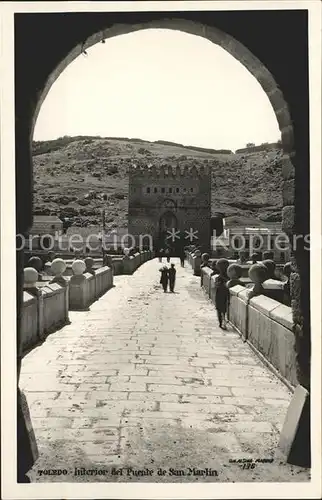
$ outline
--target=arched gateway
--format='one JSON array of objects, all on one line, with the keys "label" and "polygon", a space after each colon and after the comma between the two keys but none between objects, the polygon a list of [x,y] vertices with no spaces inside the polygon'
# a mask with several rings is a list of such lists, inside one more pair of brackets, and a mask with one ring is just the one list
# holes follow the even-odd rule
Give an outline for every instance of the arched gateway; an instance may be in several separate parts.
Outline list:
[{"label": "arched gateway", "polygon": [[178,255],[183,247],[192,243],[197,243],[204,251],[209,251],[210,245],[211,197],[211,173],[207,167],[198,168],[185,165],[181,167],[180,163],[175,165],[169,165],[158,167],[143,166],[139,167],[133,166],[129,173],[129,201],[128,222],[129,232],[138,242],[141,235],[150,234],[157,248],[168,246]]},{"label": "arched gateway", "polygon": [[[66,67],[88,47],[107,38],[143,29],[155,28],[179,30],[202,37],[221,46],[242,63],[254,76],[262,87],[272,105],[281,131],[283,151],[283,229],[289,236],[309,234],[309,174],[307,46],[307,30],[308,14],[306,10],[288,11],[286,18],[285,11],[274,11],[224,12],[182,12],[72,13],[32,15],[17,14],[15,21],[15,72],[16,94],[15,106],[16,120],[16,166],[17,234],[27,234],[32,224],[32,168],[31,151],[34,126],[41,106],[51,86]],[[310,390],[310,285],[309,252],[305,251],[304,242],[300,239],[292,257],[291,289],[294,329],[298,366],[298,382],[307,389]],[[18,329],[18,347],[17,360],[18,382],[21,362],[20,350],[20,325],[23,284],[23,251],[17,251]],[[31,463],[26,457],[28,451],[26,442],[18,441],[18,476],[23,477]],[[305,438],[297,456],[308,457],[310,448],[309,419],[302,418],[300,427]],[[18,410],[18,424],[22,426],[21,414]],[[160,216],[159,211],[156,215],[157,228]],[[284,32],[287,26],[287,38]],[[300,53],[301,57],[293,56]]]}]

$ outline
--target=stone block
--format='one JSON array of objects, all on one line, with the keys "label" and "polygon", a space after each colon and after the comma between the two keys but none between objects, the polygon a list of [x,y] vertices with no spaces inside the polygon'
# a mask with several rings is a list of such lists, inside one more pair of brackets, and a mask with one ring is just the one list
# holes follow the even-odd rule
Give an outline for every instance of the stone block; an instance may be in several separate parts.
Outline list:
[{"label": "stone block", "polygon": [[268,279],[263,282],[263,288],[267,290],[283,290],[283,283],[280,281],[273,279]]},{"label": "stone block", "polygon": [[270,101],[275,111],[275,112],[286,108],[287,110],[287,105],[284,97],[282,92],[277,87],[267,94]]},{"label": "stone block", "polygon": [[279,303],[274,300],[262,295],[258,295],[260,296],[253,297],[250,301],[250,306],[259,311],[263,314],[267,316],[269,316],[271,312],[272,311],[279,306]]},{"label": "stone block", "polygon": [[23,293],[22,320],[21,318],[21,348],[23,352],[38,342],[41,333],[39,331],[39,311],[40,313],[39,301],[40,297],[35,296],[25,290]]},{"label": "stone block", "polygon": [[311,463],[310,452],[310,400],[308,391],[303,387],[299,385],[295,390],[290,404],[287,413],[282,429],[278,446],[278,452],[287,462],[292,464],[306,467],[310,467]]},{"label": "stone block", "polygon": [[294,179],[295,177],[295,168],[289,156],[288,155],[284,155],[282,158],[282,175],[284,180]]},{"label": "stone block", "polygon": [[112,391],[125,392],[136,392],[134,391],[142,392],[146,390],[146,383],[140,382],[116,382],[111,384],[110,390]]},{"label": "stone block", "polygon": [[300,301],[301,287],[301,279],[299,274],[297,273],[292,272],[290,276],[290,289],[292,300]]},{"label": "stone block", "polygon": [[249,290],[242,286],[241,285],[241,289],[238,293],[238,298],[246,304],[248,304],[249,300]]},{"label": "stone block", "polygon": [[209,267],[205,267],[201,268],[201,284],[208,296],[210,296],[211,275],[212,271]]},{"label": "stone block", "polygon": [[273,279],[267,279],[263,284],[263,295],[264,295],[269,298],[278,302],[283,302],[284,294],[283,282]]},{"label": "stone block", "polygon": [[279,125],[279,129],[281,130],[287,127],[292,125],[292,123],[289,111],[287,106],[286,105],[281,109],[279,109],[276,113],[277,120]]},{"label": "stone block", "polygon": [[292,272],[298,272],[298,267],[295,255],[291,255],[290,257],[291,269]]},{"label": "stone block", "polygon": [[185,413],[228,413],[232,414],[237,413],[237,407],[233,405],[226,404],[210,403],[205,404],[199,403],[182,403],[160,402],[160,411],[168,411],[171,415],[182,412]]},{"label": "stone block", "polygon": [[284,180],[282,189],[283,205],[286,206],[290,206],[294,204],[295,200],[295,179],[290,179],[288,180]]},{"label": "stone block", "polygon": [[75,275],[70,278],[69,284],[69,310],[87,310],[90,302],[89,299],[89,292],[88,281],[84,275]]},{"label": "stone block", "polygon": [[293,321],[294,325],[298,325],[301,324],[303,319],[302,314],[301,305],[300,300],[292,299],[291,302],[292,313]]},{"label": "stone block", "polygon": [[194,258],[193,256],[192,266],[194,274],[194,275],[199,276],[200,276],[201,270],[200,265],[201,267],[201,256],[195,256]]},{"label": "stone block", "polygon": [[286,152],[292,152],[294,149],[294,135],[293,128],[292,126],[288,126],[282,129],[282,140],[283,150]]},{"label": "stone block", "polygon": [[295,339],[293,332],[279,323],[272,320],[271,325],[271,335],[270,342],[267,346],[265,354],[266,357],[269,361],[285,379],[289,381],[291,385],[296,386],[298,382],[297,380],[296,367],[296,356],[294,347]]},{"label": "stone block", "polygon": [[178,402],[178,400],[179,396],[175,394],[167,394],[147,392],[132,392],[134,393],[129,393],[129,400],[146,401],[160,402],[163,401],[174,402]]},{"label": "stone block", "polygon": [[292,312],[291,308],[285,305],[281,304],[269,312],[269,317],[285,327],[292,331],[293,325]]},{"label": "stone block", "polygon": [[[228,312],[230,322],[235,325],[244,338],[247,338],[247,329],[248,331],[247,322],[247,316],[248,298],[244,295],[244,287],[238,285],[230,289],[236,291],[238,295],[231,295],[230,299],[229,310],[229,314]],[[237,290],[237,286],[241,290],[239,291]],[[242,298],[239,297],[240,294],[242,294]]]},{"label": "stone block", "polygon": [[234,432],[238,432],[245,433],[243,432],[260,433],[271,433],[273,432],[273,428],[271,423],[267,422],[254,421],[246,422],[248,421],[236,422],[232,421],[226,426],[229,427]]},{"label": "stone block", "polygon": [[255,75],[258,81],[263,89],[266,93],[272,92],[276,87],[276,85],[269,71],[263,66],[259,68]]},{"label": "stone block", "polygon": [[278,389],[274,388],[267,388],[263,389],[262,385],[256,385],[252,387],[232,387],[231,389],[233,396],[239,397],[256,398],[258,397],[272,399],[280,399],[285,400],[288,394],[288,390],[280,385]]},{"label": "stone block", "polygon": [[283,231],[287,234],[293,234],[295,227],[295,208],[292,204],[291,206],[284,206],[282,210],[282,231]]},{"label": "stone block", "polygon": [[297,385],[296,368],[296,363],[294,345],[294,335],[292,329],[293,324],[291,308],[285,306],[265,297],[261,296],[251,300],[264,298],[270,303],[275,304],[274,308],[267,308],[266,312],[261,305],[260,311],[251,306],[249,308],[248,335],[249,340],[252,344],[276,369],[285,378],[293,385]]},{"label": "stone block", "polygon": [[242,292],[244,291],[244,287],[240,285],[235,285],[235,286],[230,288],[230,294],[233,295],[237,295],[240,293],[238,292]]}]

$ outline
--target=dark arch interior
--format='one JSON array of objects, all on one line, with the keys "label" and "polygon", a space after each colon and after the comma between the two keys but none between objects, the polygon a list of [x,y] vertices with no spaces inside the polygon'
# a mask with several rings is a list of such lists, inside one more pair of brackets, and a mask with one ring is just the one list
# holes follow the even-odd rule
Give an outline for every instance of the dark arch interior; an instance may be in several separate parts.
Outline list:
[{"label": "dark arch interior", "polygon": [[[116,24],[129,25],[167,19],[178,19],[200,23],[206,27],[219,29],[239,42],[261,61],[274,78],[288,106],[292,123],[291,128],[287,118],[283,124],[283,115],[278,116],[284,151],[291,154],[291,162],[285,164],[283,190],[284,205],[283,212],[283,222],[286,232],[304,235],[309,234],[309,121],[308,78],[308,12],[302,8],[297,10],[239,11],[166,12],[92,13],[15,14],[15,75],[16,153],[16,211],[17,233],[27,233],[32,223],[32,198],[33,184],[32,179],[31,136],[37,103],[52,72],[77,45],[85,43],[90,36]],[[293,298],[294,329],[297,336],[298,359],[301,369],[303,386],[310,388],[310,281],[309,254],[300,244],[292,259],[295,294]],[[17,251],[18,346],[22,295],[23,271],[23,255]],[[306,441],[306,449],[310,444]]]}]

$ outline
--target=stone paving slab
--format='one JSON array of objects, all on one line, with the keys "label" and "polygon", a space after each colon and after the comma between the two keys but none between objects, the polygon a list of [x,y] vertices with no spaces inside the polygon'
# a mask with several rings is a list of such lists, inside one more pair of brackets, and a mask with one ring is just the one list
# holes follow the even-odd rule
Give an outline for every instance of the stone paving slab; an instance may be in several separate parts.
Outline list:
[{"label": "stone paving slab", "polygon": [[[24,357],[19,385],[25,390],[41,455],[30,474],[33,481],[222,481],[306,481],[310,478],[307,470],[280,463],[277,459],[268,464],[256,463],[253,469],[245,469],[231,460],[249,458],[255,460],[273,457],[279,435],[291,397],[289,390],[258,358],[231,327],[226,331],[219,329],[214,308],[200,286],[200,278],[193,276],[190,269],[180,267],[176,259],[177,277],[176,293],[162,293],[159,282],[159,263],[156,259],[143,265],[131,276],[115,276],[113,287],[85,312],[70,312],[71,323],[48,337],[44,343]],[[46,468],[67,468],[69,474],[59,477],[39,475],[37,471]],[[75,467],[107,469],[109,473],[102,475],[75,475]],[[134,471],[146,469],[156,470],[160,467],[168,470],[165,476],[143,475]],[[217,470],[218,476],[189,473],[189,468]],[[117,476],[109,474],[113,467],[121,471]]]}]

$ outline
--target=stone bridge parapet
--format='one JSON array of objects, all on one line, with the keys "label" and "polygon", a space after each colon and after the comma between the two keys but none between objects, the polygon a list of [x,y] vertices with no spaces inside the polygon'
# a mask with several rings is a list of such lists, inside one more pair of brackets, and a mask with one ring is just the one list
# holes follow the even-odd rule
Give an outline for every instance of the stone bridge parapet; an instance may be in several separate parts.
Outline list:
[{"label": "stone bridge parapet", "polygon": [[[298,384],[297,373],[294,328],[294,323],[292,317],[292,308],[271,297],[272,292],[277,292],[278,296],[283,298],[283,283],[273,279],[268,279],[261,282],[260,294],[254,292],[257,282],[249,288],[238,284],[229,288],[230,295],[228,311],[228,319],[244,340],[248,342],[258,355],[271,366],[291,389]],[[201,285],[211,301],[215,304],[215,277],[213,269],[205,267],[201,269]]]},{"label": "stone bridge parapet", "polygon": [[91,304],[113,287],[113,277],[117,274],[132,274],[140,265],[154,257],[154,253],[148,249],[130,256],[122,255],[106,255],[109,265],[102,265],[103,259],[93,259],[89,257],[84,261],[79,259],[65,260],[58,258],[45,264],[45,270],[44,275],[32,266],[24,269],[24,286],[22,320],[22,352],[24,353],[31,349],[44,340],[46,336],[60,328],[69,321],[69,311],[87,311]]}]

